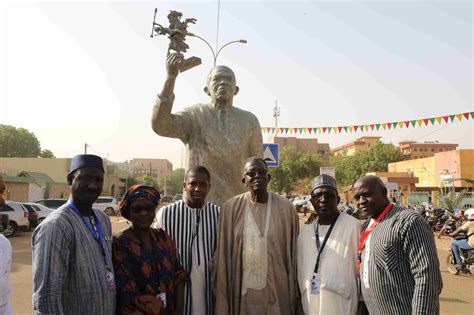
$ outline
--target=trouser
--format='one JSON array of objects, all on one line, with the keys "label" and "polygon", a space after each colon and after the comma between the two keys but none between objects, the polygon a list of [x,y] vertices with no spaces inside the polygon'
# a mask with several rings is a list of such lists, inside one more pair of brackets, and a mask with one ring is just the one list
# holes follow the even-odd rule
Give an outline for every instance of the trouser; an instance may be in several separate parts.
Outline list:
[{"label": "trouser", "polygon": [[459,249],[467,249],[465,250],[471,249],[471,248],[468,243],[468,240],[466,239],[463,239],[459,240],[453,240],[451,244],[451,248],[454,256],[456,266],[457,265],[461,265],[461,260],[460,256]]}]

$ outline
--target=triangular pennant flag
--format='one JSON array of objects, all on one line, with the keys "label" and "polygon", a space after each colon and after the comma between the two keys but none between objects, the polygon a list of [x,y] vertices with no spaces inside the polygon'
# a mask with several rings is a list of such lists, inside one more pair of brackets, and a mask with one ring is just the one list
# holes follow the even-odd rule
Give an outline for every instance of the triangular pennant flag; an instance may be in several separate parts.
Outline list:
[{"label": "triangular pennant flag", "polygon": [[341,133],[342,129],[344,128],[340,126],[337,128],[339,133]]},{"label": "triangular pennant flag", "polygon": [[442,119],[447,123],[448,123],[449,117],[450,116],[443,116]]},{"label": "triangular pennant flag", "polygon": [[299,128],[298,130],[300,134],[302,134],[303,128]]},{"label": "triangular pennant flag", "polygon": [[271,133],[273,133],[278,129],[275,128],[271,128]]},{"label": "triangular pennant flag", "polygon": [[307,129],[310,135],[312,132],[313,128],[307,128]]},{"label": "triangular pennant flag", "polygon": [[[372,124],[370,126],[371,130],[374,130],[375,126],[376,125]],[[379,124],[379,126],[380,126],[380,125]],[[378,131],[378,128],[377,129]]]},{"label": "triangular pennant flag", "polygon": [[410,123],[410,121],[405,121],[404,124],[407,128],[409,127]]},{"label": "triangular pennant flag", "polygon": [[467,121],[469,118],[469,112],[465,112],[467,113],[463,113],[463,115]]},{"label": "triangular pennant flag", "polygon": [[354,126],[349,126],[349,132],[352,133],[353,131]]},{"label": "triangular pennant flag", "polygon": [[278,128],[278,131],[281,135],[283,133],[284,129],[282,128]]},{"label": "triangular pennant flag", "polygon": [[[392,123],[388,123],[386,124],[389,130],[390,128],[391,130]],[[385,124],[384,123],[384,125],[385,125]],[[385,128],[384,127],[384,129],[385,129]]]},{"label": "triangular pennant flag", "polygon": [[360,131],[364,131],[365,126],[364,125],[360,125],[359,127]]},{"label": "triangular pennant flag", "polygon": [[322,128],[317,128],[318,132],[318,133],[322,133]]},{"label": "triangular pennant flag", "polygon": [[295,134],[297,134],[298,128],[293,128]]},{"label": "triangular pennant flag", "polygon": [[472,118],[474,118],[474,112],[470,112],[471,119]]},{"label": "triangular pennant flag", "polygon": [[426,118],[424,119],[423,120],[423,121],[426,127],[428,125],[429,121],[429,120],[430,119]]},{"label": "triangular pennant flag", "polygon": [[287,135],[290,129],[289,128],[285,128],[285,132]]},{"label": "triangular pennant flag", "polygon": [[439,125],[440,124],[441,124],[443,118],[441,117],[437,117],[435,118]]},{"label": "triangular pennant flag", "polygon": [[355,133],[359,127],[360,126],[355,125],[354,128]]},{"label": "triangular pennant flag", "polygon": [[322,129],[324,134],[325,133],[327,129],[327,127],[323,127]]},{"label": "triangular pennant flag", "polygon": [[[381,125],[382,124],[376,124],[375,127],[376,125],[376,130],[380,130],[379,129]],[[385,128],[384,127],[384,129],[385,129]]]},{"label": "triangular pennant flag", "polygon": [[394,129],[398,126],[398,122],[393,122],[392,125],[393,129]]},{"label": "triangular pennant flag", "polygon": [[317,128],[313,128],[313,133],[318,133],[316,132],[320,130]]},{"label": "triangular pennant flag", "polygon": [[345,131],[346,133],[348,131],[348,127],[346,126],[343,127]]},{"label": "triangular pennant flag", "polygon": [[328,127],[328,133],[332,133],[330,132],[334,129],[332,127]]},{"label": "triangular pennant flag", "polygon": [[456,118],[460,121],[462,120],[463,115],[461,114],[456,114]]},{"label": "triangular pennant flag", "polygon": [[452,123],[454,121],[455,115],[451,115],[449,116],[451,121]]},{"label": "triangular pennant flag", "polygon": [[[404,122],[399,122],[398,124],[400,128],[403,128],[404,124]],[[409,124],[409,121],[408,122]]]},{"label": "triangular pennant flag", "polygon": [[418,122],[417,123],[419,127],[422,125],[423,121],[420,119],[416,121]]},{"label": "triangular pennant flag", "polygon": [[[410,121],[410,122],[413,128],[415,126],[416,122],[416,120],[414,120]],[[408,126],[407,125],[407,127],[408,127]]]},{"label": "triangular pennant flag", "polygon": [[365,131],[368,131],[369,127],[369,125],[365,125],[364,128]]}]

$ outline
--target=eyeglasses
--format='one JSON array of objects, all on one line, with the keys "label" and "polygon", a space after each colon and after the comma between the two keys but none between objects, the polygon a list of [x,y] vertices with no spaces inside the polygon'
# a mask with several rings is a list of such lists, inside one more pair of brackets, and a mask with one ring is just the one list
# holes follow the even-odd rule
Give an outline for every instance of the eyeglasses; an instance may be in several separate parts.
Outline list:
[{"label": "eyeglasses", "polygon": [[333,200],[338,197],[337,196],[336,194],[328,192],[323,192],[325,193],[319,193],[312,195],[311,196],[311,200],[315,201],[316,202],[320,201],[320,200],[323,196],[325,200]]}]

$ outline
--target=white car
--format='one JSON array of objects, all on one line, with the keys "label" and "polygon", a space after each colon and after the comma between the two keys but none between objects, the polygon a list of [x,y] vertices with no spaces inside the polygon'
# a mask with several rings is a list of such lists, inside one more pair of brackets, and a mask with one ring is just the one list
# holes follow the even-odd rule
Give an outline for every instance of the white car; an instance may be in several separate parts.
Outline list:
[{"label": "white car", "polygon": [[311,196],[309,195],[304,195],[300,196],[296,196],[292,201],[293,204],[298,212],[303,212],[306,210],[304,209],[311,211],[313,210],[313,208],[310,201]]},{"label": "white car", "polygon": [[0,214],[7,214],[9,218],[9,222],[6,230],[3,231],[3,235],[7,237],[13,236],[18,230],[27,231],[29,228],[29,213],[26,208],[24,208],[22,204],[18,202],[12,201],[7,201],[0,209]]},{"label": "white car", "polygon": [[37,203],[23,203],[23,206],[28,209],[30,208],[38,213],[38,222],[40,223],[50,214],[55,210],[53,209],[51,209],[41,204]]},{"label": "white car", "polygon": [[114,215],[118,213],[118,201],[113,197],[99,197],[93,205],[93,208],[96,209],[103,211],[109,216]]}]

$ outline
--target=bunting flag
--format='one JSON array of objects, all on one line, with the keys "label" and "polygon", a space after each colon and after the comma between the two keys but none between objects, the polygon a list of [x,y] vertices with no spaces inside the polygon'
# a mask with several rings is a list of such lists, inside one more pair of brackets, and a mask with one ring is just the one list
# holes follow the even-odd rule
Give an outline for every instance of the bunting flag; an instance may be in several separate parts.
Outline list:
[{"label": "bunting flag", "polygon": [[278,135],[277,134],[283,135],[288,134],[319,134],[328,133],[326,134],[348,133],[363,132],[383,130],[390,130],[400,128],[412,128],[438,125],[445,124],[449,124],[459,122],[466,120],[474,120],[474,112],[466,112],[462,113],[459,113],[434,117],[422,118],[411,120],[406,120],[393,122],[385,122],[361,125],[351,125],[324,127],[277,127],[261,127],[263,133]]}]

